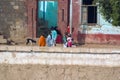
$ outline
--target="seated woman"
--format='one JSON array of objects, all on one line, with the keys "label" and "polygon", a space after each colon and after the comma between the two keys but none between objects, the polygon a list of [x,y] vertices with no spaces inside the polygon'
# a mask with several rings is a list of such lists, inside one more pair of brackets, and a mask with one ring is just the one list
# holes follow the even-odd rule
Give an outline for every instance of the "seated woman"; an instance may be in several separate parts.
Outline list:
[{"label": "seated woman", "polygon": [[58,35],[56,39],[56,43],[61,44],[62,42],[62,35],[58,34]]},{"label": "seated woman", "polygon": [[56,25],[55,29],[57,33],[56,43],[61,44],[62,42],[62,35],[60,31],[57,27]]},{"label": "seated woman", "polygon": [[49,33],[46,39],[46,43],[48,47],[54,46],[53,45],[53,41],[51,33]]},{"label": "seated woman", "polygon": [[46,40],[44,36],[42,35],[44,34],[42,34],[39,39],[38,41],[38,45],[41,46],[45,46],[46,44]]}]

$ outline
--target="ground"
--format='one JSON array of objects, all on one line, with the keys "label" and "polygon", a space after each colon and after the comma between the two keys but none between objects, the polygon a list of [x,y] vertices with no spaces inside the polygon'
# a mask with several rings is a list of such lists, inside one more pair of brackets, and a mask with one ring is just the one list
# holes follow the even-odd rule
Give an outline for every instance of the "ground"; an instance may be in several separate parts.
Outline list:
[{"label": "ground", "polygon": [[56,66],[57,65],[30,65],[32,64],[24,65],[13,65],[3,64],[1,65],[0,66],[0,80],[120,80],[120,67],[105,67],[89,66],[81,66],[73,65],[69,66],[65,65],[64,66],[60,65]]}]

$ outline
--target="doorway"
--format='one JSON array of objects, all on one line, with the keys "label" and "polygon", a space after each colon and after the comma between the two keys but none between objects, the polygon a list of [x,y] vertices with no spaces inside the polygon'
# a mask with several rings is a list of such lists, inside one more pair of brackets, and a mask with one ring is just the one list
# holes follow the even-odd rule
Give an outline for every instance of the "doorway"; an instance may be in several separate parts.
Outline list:
[{"label": "doorway", "polygon": [[45,34],[45,38],[47,36],[50,31],[51,26],[52,27],[56,27],[58,24],[57,25],[58,21],[58,1],[56,0],[38,0],[37,16],[37,25],[36,29],[37,37],[39,37],[43,32]]}]

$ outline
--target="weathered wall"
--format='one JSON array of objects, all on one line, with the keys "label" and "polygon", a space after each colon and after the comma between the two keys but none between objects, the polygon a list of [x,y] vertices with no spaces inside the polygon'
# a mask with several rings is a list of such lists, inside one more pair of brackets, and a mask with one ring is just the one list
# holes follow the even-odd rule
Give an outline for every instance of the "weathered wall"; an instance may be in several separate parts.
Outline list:
[{"label": "weathered wall", "polygon": [[[75,29],[73,33],[73,35],[74,39],[78,41],[80,43],[92,43],[107,44],[120,44],[120,26],[114,26],[106,21],[105,20],[101,14],[99,10],[99,6],[97,12],[97,24],[95,25],[90,25],[92,26],[88,25],[82,25],[81,22],[81,15],[82,17],[81,12],[81,1],[83,0],[74,0],[77,1],[73,4],[73,10],[74,10],[73,13],[74,11],[73,15],[74,13],[73,18],[73,26]],[[75,11],[74,9],[75,8]]]},{"label": "weathered wall", "polygon": [[80,26],[80,22],[81,24],[80,19],[81,11],[80,13],[81,5],[82,0],[73,0],[73,5],[72,3],[73,7],[72,13],[73,11],[72,20],[72,24],[73,30],[74,28],[72,35],[73,33],[73,37],[75,42],[80,42],[77,40],[77,36],[79,36],[78,33],[79,27],[77,26]]},{"label": "weathered wall", "polygon": [[98,15],[97,18],[98,20],[96,21],[98,21],[96,25],[92,26],[85,25],[81,25],[79,28],[79,33],[80,31],[79,36],[79,40],[78,38],[79,42],[88,43],[97,43],[102,44],[100,43],[105,44],[120,44],[120,26],[114,26],[103,19],[103,17],[100,13],[96,14]]},{"label": "weathered wall", "polygon": [[[68,4],[69,3],[69,0],[58,0],[58,28],[61,31],[62,34],[64,34],[66,30],[69,23],[68,23],[69,12],[68,12],[68,9],[69,9],[69,4]],[[64,10],[64,11],[63,10]],[[63,12],[62,12],[63,11]]]},{"label": "weathered wall", "polygon": [[[36,20],[37,10],[37,1],[39,0],[0,0],[0,33],[2,33],[5,37],[10,38],[16,41],[22,41],[27,37],[36,38],[36,31],[37,25],[36,27],[37,18]],[[81,25],[81,4],[82,0],[73,0],[73,8],[72,21],[72,26],[74,29],[73,33],[73,37],[75,41],[75,42],[84,43],[93,43],[116,44],[120,44],[120,28],[112,25],[105,21],[104,20],[100,14],[97,15],[98,19],[97,21],[97,25],[93,26],[91,26]],[[58,0],[58,28],[62,33],[63,35],[66,30],[69,23],[69,1],[71,0]],[[64,14],[62,12],[64,9]],[[64,15],[64,21],[63,19],[63,15]],[[98,12],[99,14],[99,11]]]},{"label": "weathered wall", "polygon": [[78,54],[66,53],[45,53],[41,52],[39,53],[29,52],[31,53],[23,52],[25,53],[17,52],[0,52],[0,80],[120,80],[120,61],[119,63],[120,58],[120,54],[87,54],[83,53]]},{"label": "weathered wall", "polygon": [[34,65],[29,64],[27,65],[15,65],[1,64],[0,67],[0,80],[120,80],[120,76],[119,76],[120,71],[120,67],[102,67],[88,66],[84,66],[70,65],[72,66],[64,65],[65,66],[57,65],[51,65],[53,66],[47,65],[36,65],[38,64]]},{"label": "weathered wall", "polygon": [[25,4],[26,0],[25,0],[0,0],[0,32],[7,38],[11,38],[12,40],[19,41],[23,40],[26,36],[27,19],[26,6]]},{"label": "weathered wall", "polygon": [[27,36],[31,38],[36,38],[36,29],[37,25],[36,27],[37,18],[36,20],[37,15],[36,11],[37,13],[37,5],[38,7],[37,1],[39,0],[28,0],[26,1],[27,9],[27,16],[28,14],[27,23],[28,23],[27,30]]}]

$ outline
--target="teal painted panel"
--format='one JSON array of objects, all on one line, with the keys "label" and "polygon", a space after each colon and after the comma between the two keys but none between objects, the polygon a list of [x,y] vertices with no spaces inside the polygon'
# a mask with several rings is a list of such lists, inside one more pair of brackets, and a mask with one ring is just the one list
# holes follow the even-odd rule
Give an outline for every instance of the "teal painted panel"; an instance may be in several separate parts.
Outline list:
[{"label": "teal painted panel", "polygon": [[50,28],[52,26],[57,26],[58,16],[58,2],[56,1],[39,1],[38,4],[38,19],[46,20],[44,21],[48,23],[48,27]]}]

